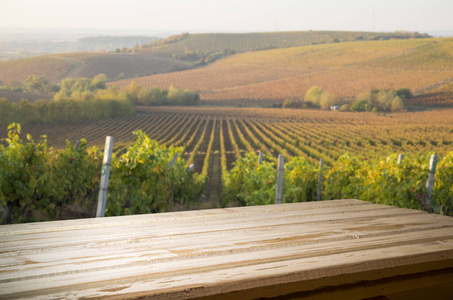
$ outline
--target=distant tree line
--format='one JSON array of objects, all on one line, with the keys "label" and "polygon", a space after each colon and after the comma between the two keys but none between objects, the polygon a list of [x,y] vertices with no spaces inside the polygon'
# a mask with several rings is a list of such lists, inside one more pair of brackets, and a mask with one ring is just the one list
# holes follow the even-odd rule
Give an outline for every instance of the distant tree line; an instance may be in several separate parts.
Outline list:
[{"label": "distant tree line", "polygon": [[45,76],[31,75],[25,81],[21,82],[10,83],[9,85],[3,84],[0,80],[0,90],[8,90],[16,92],[25,92],[45,94],[58,92],[59,86],[51,83]]},{"label": "distant tree line", "polygon": [[135,108],[127,93],[122,92],[116,87],[105,89],[106,76],[103,73],[91,79],[85,78],[80,78],[76,79],[68,78],[62,81],[59,87],[49,84],[48,80],[41,76],[31,76],[24,82],[19,85],[26,91],[34,91],[42,93],[52,91],[56,92],[53,100],[38,100],[33,102],[23,99],[18,103],[14,103],[5,98],[0,98],[0,124],[4,125],[12,123],[47,123],[75,121],[85,119],[99,119],[129,115],[135,114]]},{"label": "distant tree line", "polygon": [[47,123],[75,121],[85,119],[99,119],[131,115],[135,113],[135,105],[153,106],[170,105],[194,106],[200,104],[199,94],[194,92],[177,88],[172,86],[167,90],[154,87],[143,87],[134,82],[129,85],[126,90],[121,90],[115,85],[106,88],[106,77],[103,73],[91,78],[67,78],[62,81],[59,86],[51,84],[44,76],[31,76],[15,87],[2,86],[3,89],[9,89],[19,91],[45,93],[54,93],[53,100],[38,100],[33,102],[23,99],[19,103],[12,102],[5,98],[0,98],[0,126],[12,123]]},{"label": "distant tree line", "polygon": [[88,100],[74,99],[63,99],[58,101],[52,100],[39,100],[32,102],[23,99],[18,103],[11,102],[5,98],[0,98],[0,124],[3,125],[14,122],[29,123],[42,123],[65,122],[87,119],[99,119],[131,115],[135,113],[135,107],[127,97],[123,98],[117,97],[116,99],[108,98],[104,99],[100,98],[96,98]]},{"label": "distant tree line", "polygon": [[162,45],[174,43],[182,40],[188,36],[190,34],[187,32],[183,32],[182,34],[170,36],[164,39],[156,40],[158,41],[153,41],[149,43],[142,46],[140,47],[144,48],[147,48],[155,46],[162,46]]},{"label": "distant tree line", "polygon": [[409,88],[403,88],[396,90],[388,90],[374,89],[369,92],[362,93],[353,99],[346,99],[335,95],[317,86],[314,86],[306,91],[303,101],[297,101],[290,99],[285,100],[283,104],[283,108],[320,108],[324,110],[328,110],[334,107],[341,111],[363,112],[367,111],[372,112],[400,112],[405,110],[405,100],[414,96]]},{"label": "distant tree line", "polygon": [[[84,100],[92,99],[102,93],[98,90],[104,90],[106,86],[105,84],[107,79],[105,74],[99,74],[92,79],[86,78],[67,78],[62,80],[60,85],[59,90],[54,96],[54,100],[71,99],[86,99]],[[109,96],[116,97],[117,91],[116,91]]]},{"label": "distant tree line", "polygon": [[399,39],[414,39],[425,38],[429,38],[433,37],[431,36],[426,33],[413,32],[403,31],[398,31],[394,33],[388,33],[384,35],[383,34],[379,34],[374,36],[369,37],[368,40],[380,40]]},{"label": "distant tree line", "polygon": [[154,41],[158,39],[157,37],[143,36],[98,36],[94,37],[85,37],[78,39],[77,43],[81,46],[86,47],[92,47],[90,48],[101,46],[120,47],[124,47],[137,44],[140,45],[148,43]]},{"label": "distant tree line", "polygon": [[178,88],[171,85],[168,90],[162,89],[155,87],[143,87],[139,85],[133,80],[126,89],[126,92],[129,98],[137,105],[152,106],[173,105],[188,106],[192,106],[199,105],[201,101],[198,93],[192,91],[184,90]]}]

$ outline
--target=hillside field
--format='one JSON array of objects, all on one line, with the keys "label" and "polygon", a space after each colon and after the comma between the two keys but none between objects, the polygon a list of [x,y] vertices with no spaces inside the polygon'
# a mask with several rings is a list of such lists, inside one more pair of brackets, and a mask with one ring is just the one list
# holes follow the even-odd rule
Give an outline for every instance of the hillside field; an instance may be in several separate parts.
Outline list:
[{"label": "hillside field", "polygon": [[307,90],[316,85],[331,93],[349,99],[374,89],[389,89],[410,88],[417,97],[408,100],[407,104],[418,109],[429,107],[453,107],[448,86],[453,80],[453,38],[432,38],[416,33],[397,32],[393,33],[326,31],[306,31],[302,32],[282,32],[227,34],[193,34],[185,33],[116,53],[79,53],[57,54],[4,62],[0,62],[0,81],[10,85],[23,81],[30,75],[45,75],[53,84],[69,77],[93,77],[104,72],[112,84],[125,88],[133,81],[145,87],[157,87],[168,89],[171,85],[200,93],[202,101],[209,105],[231,105],[266,106],[283,103],[284,99],[302,100]]},{"label": "hillside field", "polygon": [[70,53],[68,54],[57,54],[46,56],[29,58],[4,62],[0,62],[0,81],[6,84],[24,81],[29,75],[38,75],[47,77],[53,83],[58,83],[63,79],[69,77],[86,77],[91,78],[102,73],[111,79],[127,78],[168,72],[180,70],[188,68],[188,64],[170,59],[146,55],[107,53]]},{"label": "hillside field", "polygon": [[210,55],[216,54],[221,56],[230,54],[264,50],[282,48],[287,48],[318,44],[322,44],[369,40],[407,39],[410,38],[424,38],[428,36],[415,33],[395,32],[365,32],[343,31],[294,31],[290,32],[270,32],[248,33],[211,33],[193,34],[185,33],[150,43],[136,49],[136,53],[143,53],[166,57],[171,57],[186,60],[196,60],[202,58],[206,58]]},{"label": "hillside field", "polygon": [[[302,100],[308,88],[316,85],[341,97],[351,98],[375,88],[382,89],[398,89],[404,87],[409,88],[418,96],[430,90],[432,94],[435,89],[451,82],[453,78],[453,38],[446,39],[419,39],[336,43],[251,52],[234,55],[217,61],[205,67],[190,70],[117,81],[112,83],[124,88],[133,81],[143,86],[155,86],[167,89],[170,85],[199,92],[206,103],[227,105],[242,102],[258,104],[267,101],[276,101],[281,103],[285,99]],[[446,97],[435,100],[429,100],[430,105],[440,107],[453,105],[453,99]],[[418,103],[426,98],[420,97]]]}]

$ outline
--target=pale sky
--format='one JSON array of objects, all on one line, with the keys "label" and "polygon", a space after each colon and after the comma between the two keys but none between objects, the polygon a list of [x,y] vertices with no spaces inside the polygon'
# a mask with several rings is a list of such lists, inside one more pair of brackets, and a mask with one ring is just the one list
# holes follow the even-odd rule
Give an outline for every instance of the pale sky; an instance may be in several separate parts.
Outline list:
[{"label": "pale sky", "polygon": [[239,32],[315,30],[382,31],[392,31],[403,30],[424,32],[446,30],[453,31],[453,0],[281,0],[120,0],[0,0],[0,28],[47,28],[70,29],[121,29],[162,30],[198,32]]}]

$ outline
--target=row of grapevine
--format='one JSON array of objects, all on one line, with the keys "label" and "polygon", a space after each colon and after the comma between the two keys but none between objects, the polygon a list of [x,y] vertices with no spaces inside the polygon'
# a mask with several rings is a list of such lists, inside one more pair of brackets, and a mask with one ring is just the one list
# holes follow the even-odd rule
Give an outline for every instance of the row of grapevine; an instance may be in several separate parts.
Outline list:
[{"label": "row of grapevine", "polygon": [[[1,224],[80,217],[93,217],[99,189],[102,161],[101,153],[97,147],[88,148],[86,140],[80,140],[77,147],[68,142],[65,148],[58,150],[48,147],[46,137],[42,136],[40,141],[35,143],[29,134],[25,142],[18,137],[21,130],[20,124],[13,124],[8,127],[8,137],[5,141],[7,146],[0,145],[0,210],[4,211]],[[121,146],[112,158],[110,185],[107,202],[106,215],[118,215],[167,211],[171,210],[173,206],[198,198],[203,188],[203,183],[196,174],[190,172],[185,161],[181,158],[184,148],[163,147],[140,131],[135,131],[136,139],[134,144],[128,147]],[[176,153],[180,155],[171,168],[169,167],[170,162]]]},{"label": "row of grapevine", "polygon": [[[381,124],[375,123],[364,125],[360,123],[361,114],[355,114],[358,120],[337,120],[330,117],[339,115],[335,113],[325,113],[326,118],[318,117],[316,123],[302,119],[282,120],[278,119],[240,116],[234,117],[212,113],[213,117],[220,116],[226,125],[223,139],[228,139],[229,153],[239,159],[244,151],[250,152],[261,150],[275,162],[277,154],[284,154],[288,157],[293,156],[300,156],[316,162],[321,158],[330,166],[341,154],[350,153],[363,159],[377,158],[393,153],[423,153],[434,151],[442,155],[446,154],[453,144],[453,124],[447,122],[439,125],[427,123],[432,121],[416,117],[412,123],[392,124],[396,118],[380,117]],[[80,121],[68,124],[23,126],[24,132],[37,136],[47,133],[49,145],[56,147],[66,147],[65,138],[74,141],[85,138],[93,145],[103,145],[105,136],[110,135],[114,136],[117,145],[133,143],[135,138],[131,133],[139,128],[153,139],[166,146],[185,146],[184,156],[192,163],[196,161],[198,151],[204,144],[207,148],[208,141],[200,140],[203,130],[209,122],[213,122],[209,114],[198,113],[192,109],[187,112],[166,112],[157,110],[132,117],[125,117],[108,120]],[[204,157],[196,167],[202,169]],[[0,139],[7,136],[0,130]],[[228,165],[231,169],[231,157]],[[437,118],[433,113],[432,119]],[[374,117],[373,113],[368,116]],[[318,113],[309,111],[307,113]]]},{"label": "row of grapevine", "polygon": [[[208,129],[208,127],[209,121],[207,120],[203,123],[205,124],[200,136],[196,142],[196,143],[194,147],[190,152],[190,156],[187,162],[188,164],[192,164],[198,154],[199,149],[200,149],[204,142],[206,133]],[[194,133],[189,141],[189,146],[190,148],[190,144],[194,141],[197,136],[197,132],[194,132]]]},{"label": "row of grapevine", "polygon": [[366,39],[384,38],[388,39],[393,38],[408,38],[404,34],[394,33],[345,32],[337,31],[306,31],[304,32],[280,32],[258,33],[248,33],[240,34],[228,33],[220,34],[216,33],[204,34],[186,34],[174,37],[176,39],[168,38],[172,41],[167,43],[160,41],[152,43],[137,50],[138,53],[149,53],[156,55],[167,57],[185,57],[189,54],[196,55],[227,52],[228,53],[241,53],[245,52],[269,49],[294,47],[307,45],[345,41],[352,41]]},{"label": "row of grapevine", "polygon": [[[331,167],[320,169],[320,167],[301,157],[295,157],[286,164],[283,183],[283,203],[315,201],[317,197],[318,175],[321,171],[323,180],[321,199],[359,199],[375,203],[428,211],[451,215],[453,211],[453,152],[449,152],[438,164],[431,198],[428,202],[428,190],[425,184],[428,181],[430,154],[411,155],[398,164],[396,155],[391,155],[380,159],[365,161],[351,155],[342,155]],[[225,184],[223,197],[233,205],[262,205],[275,203],[275,198],[277,182],[277,172],[276,165],[270,161],[265,161],[259,165],[257,153],[249,153],[236,162],[235,166],[229,173]]]},{"label": "row of grapevine", "polygon": [[[173,205],[181,205],[201,194],[202,187],[220,172],[223,184],[222,204],[232,203],[240,205],[267,204],[275,194],[275,173],[276,153],[284,149],[290,161],[287,165],[284,201],[288,202],[313,200],[316,194],[315,184],[318,170],[317,157],[328,158],[327,153],[333,140],[340,137],[325,136],[328,132],[319,129],[312,133],[300,124],[285,124],[281,122],[265,122],[261,120],[234,119],[175,114],[159,114],[155,119],[167,125],[163,128],[154,123],[146,128],[155,128],[155,135],[168,142],[173,134],[186,148],[162,147],[140,130],[136,132],[137,138],[133,145],[120,144],[115,150],[107,215],[156,212],[170,210]],[[6,221],[24,221],[52,219],[62,217],[70,205],[92,206],[82,216],[90,216],[98,188],[101,162],[99,148],[88,149],[86,141],[82,139],[78,150],[68,142],[63,150],[50,149],[45,139],[36,144],[28,137],[28,143],[23,143],[14,128],[10,128],[7,147],[0,145],[0,174],[4,177],[0,182],[1,200],[7,213]],[[367,161],[360,158],[365,155],[357,151],[329,160],[324,171],[324,199],[357,198],[373,202],[421,209],[426,208],[423,203],[426,192],[422,184],[426,179],[427,160],[425,154],[408,153],[409,158],[400,166],[395,166],[395,157],[383,159],[389,153],[379,152]],[[452,154],[446,148],[443,152],[434,192],[434,204],[443,206],[445,213],[451,210]],[[307,139],[315,139],[317,134],[328,142],[322,145],[298,143],[300,135]],[[262,165],[257,165],[257,157],[248,151],[263,150],[266,158]],[[169,170],[168,165],[175,153],[180,154],[175,167]],[[188,165],[196,163],[196,169],[201,174],[189,173]],[[227,152],[237,159],[235,163],[227,163]],[[185,132],[188,127],[196,129],[189,134]],[[172,121],[180,125],[172,127]],[[140,117],[140,125],[145,121]]]}]

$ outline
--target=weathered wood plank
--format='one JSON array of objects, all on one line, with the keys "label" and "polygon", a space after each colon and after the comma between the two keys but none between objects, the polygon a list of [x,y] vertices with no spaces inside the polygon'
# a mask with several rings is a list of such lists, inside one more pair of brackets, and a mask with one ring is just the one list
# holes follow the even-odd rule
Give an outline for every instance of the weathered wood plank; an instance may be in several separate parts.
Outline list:
[{"label": "weathered wood plank", "polygon": [[150,215],[139,215],[115,217],[111,217],[100,220],[96,219],[84,219],[60,221],[34,223],[0,226],[0,236],[4,236],[31,233],[60,231],[69,230],[75,230],[91,228],[112,227],[120,228],[125,225],[129,226],[135,224],[150,224],[168,222],[198,220],[225,218],[231,219],[237,216],[245,216],[278,213],[290,211],[300,211],[309,214],[316,210],[327,208],[331,208],[337,211],[342,208],[347,209],[352,207],[365,205],[366,209],[374,209],[370,206],[378,207],[382,207],[358,200],[336,200],[334,201],[325,201],[318,203],[311,202],[305,203],[303,207],[299,203],[278,205],[256,206],[206,210],[176,212],[170,213],[153,214],[150,219]]},{"label": "weathered wood plank", "polygon": [[[301,293],[305,296],[327,294],[332,290],[341,291],[345,295],[367,295],[358,285],[365,280],[371,286],[380,285],[391,294],[405,292],[411,286],[402,282],[425,282],[422,286],[431,286],[450,283],[453,271],[453,218],[417,211],[372,204],[356,200],[330,201],[146,215],[0,226],[0,298],[35,297],[49,298],[60,297],[132,297],[151,296],[157,299],[203,297],[252,297],[275,296],[291,293]],[[451,278],[435,282],[432,278]]]}]

